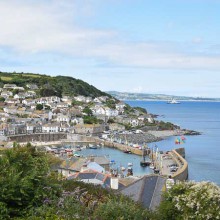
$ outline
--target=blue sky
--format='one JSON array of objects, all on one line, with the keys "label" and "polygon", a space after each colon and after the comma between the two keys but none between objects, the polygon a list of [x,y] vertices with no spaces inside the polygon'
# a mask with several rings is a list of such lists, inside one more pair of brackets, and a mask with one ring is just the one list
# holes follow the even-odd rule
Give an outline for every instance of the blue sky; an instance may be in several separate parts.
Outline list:
[{"label": "blue sky", "polygon": [[1,0],[0,7],[1,31],[0,36],[0,71],[6,71],[29,72],[56,75],[67,75],[84,80],[102,90],[112,90],[132,92],[161,93],[177,95],[183,95],[207,97],[220,97],[220,0],[159,0],[155,1],[141,0],[40,0]]}]

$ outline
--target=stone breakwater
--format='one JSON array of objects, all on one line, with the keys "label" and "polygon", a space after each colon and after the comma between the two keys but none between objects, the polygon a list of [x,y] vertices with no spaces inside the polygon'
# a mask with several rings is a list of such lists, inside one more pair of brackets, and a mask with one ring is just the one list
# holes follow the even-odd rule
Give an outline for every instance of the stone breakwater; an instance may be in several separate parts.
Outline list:
[{"label": "stone breakwater", "polygon": [[125,134],[127,135],[122,134],[118,134],[114,136],[114,140],[115,139],[121,142],[122,143],[128,143],[137,144],[144,145],[142,144],[147,143],[156,142],[162,140],[162,138],[161,137],[157,137],[154,135],[149,133],[146,133],[142,134]]}]

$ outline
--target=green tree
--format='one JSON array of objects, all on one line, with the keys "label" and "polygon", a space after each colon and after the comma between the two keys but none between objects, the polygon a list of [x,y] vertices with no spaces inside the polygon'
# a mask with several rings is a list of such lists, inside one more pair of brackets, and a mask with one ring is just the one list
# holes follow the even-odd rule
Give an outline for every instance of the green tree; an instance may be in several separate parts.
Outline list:
[{"label": "green tree", "polygon": [[0,158],[0,206],[2,211],[1,215],[10,216],[10,218],[16,217],[24,215],[33,207],[40,206],[46,201],[52,200],[58,196],[60,192],[60,190],[57,184],[57,177],[50,170],[50,163],[47,157],[43,153],[36,151],[35,147],[33,147],[29,144],[23,148],[14,143],[14,148],[5,151]]},{"label": "green tree", "polygon": [[5,98],[4,97],[0,97],[0,102],[4,102],[5,100]]},{"label": "green tree", "polygon": [[41,104],[37,104],[36,106],[36,110],[42,110],[43,109],[43,105]]},{"label": "green tree", "polygon": [[87,106],[83,109],[83,113],[87,114],[89,116],[93,116],[93,113],[91,109]]}]

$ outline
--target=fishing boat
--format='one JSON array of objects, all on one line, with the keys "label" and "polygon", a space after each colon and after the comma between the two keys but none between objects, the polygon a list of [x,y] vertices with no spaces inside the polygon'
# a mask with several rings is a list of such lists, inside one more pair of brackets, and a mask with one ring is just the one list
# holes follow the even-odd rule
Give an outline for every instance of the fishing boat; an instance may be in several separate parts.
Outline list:
[{"label": "fishing boat", "polygon": [[175,100],[176,99],[172,99],[168,101],[167,104],[180,104],[180,102]]},{"label": "fishing boat", "polygon": [[95,145],[89,144],[88,148],[89,146],[89,149],[97,149],[97,146]]},{"label": "fishing boat", "polygon": [[132,154],[131,150],[127,149],[122,152],[129,154]]},{"label": "fishing boat", "polygon": [[146,147],[143,147],[142,151],[142,155],[143,159],[140,163],[140,166],[145,167],[150,165],[151,163],[151,161],[146,161],[147,150]]}]

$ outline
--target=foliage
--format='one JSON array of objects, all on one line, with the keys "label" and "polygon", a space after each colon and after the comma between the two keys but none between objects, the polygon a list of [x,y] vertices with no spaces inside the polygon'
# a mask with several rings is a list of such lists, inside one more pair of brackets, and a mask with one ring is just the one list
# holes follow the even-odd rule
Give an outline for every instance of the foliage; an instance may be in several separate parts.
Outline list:
[{"label": "foliage", "polygon": [[130,114],[134,113],[134,109],[130,106],[127,104],[126,104],[124,108],[125,115],[126,114]]},{"label": "foliage", "polygon": [[72,106],[78,106],[83,105],[83,102],[82,102],[76,100],[72,100]]},{"label": "foliage", "polygon": [[158,211],[158,219],[176,219],[180,220],[191,219],[220,219],[220,190],[219,186],[209,182],[202,182],[198,183],[192,182],[182,182],[177,184],[164,195],[164,199],[160,205]]},{"label": "foliage", "polygon": [[139,107],[134,107],[134,109],[135,109],[142,113],[143,114],[147,114],[147,110],[145,108]]},{"label": "foliage", "polygon": [[108,123],[110,124],[115,123],[114,119],[113,118],[109,118],[107,122]]},{"label": "foliage", "polygon": [[83,116],[84,123],[87,124],[97,124],[103,121],[100,120],[96,118],[98,117],[92,116]]},{"label": "foliage", "polygon": [[4,102],[5,100],[5,98],[4,97],[0,97],[0,102]]},{"label": "foliage", "polygon": [[15,144],[13,149],[5,150],[0,159],[0,203],[2,215],[4,215],[6,220],[8,215],[11,218],[16,217],[24,215],[33,207],[42,205],[45,199],[50,199],[54,198],[59,195],[60,190],[57,184],[56,175],[50,172],[49,162],[45,154],[36,151],[36,149],[28,144],[27,146],[21,147]]},{"label": "foliage", "polygon": [[40,95],[43,96],[47,96],[56,95],[60,97],[63,95],[81,95],[95,97],[103,96],[107,96],[111,97],[110,95],[100,91],[93,86],[81,80],[73,78],[74,77],[61,76],[57,76],[53,77],[45,75],[38,74],[24,73],[19,73],[13,72],[15,73],[0,72],[0,77],[2,82],[4,83],[8,83],[9,78],[10,79],[10,83],[13,83],[19,86],[25,87],[28,83],[36,84],[40,89]]},{"label": "foliage", "polygon": [[93,113],[91,109],[87,106],[83,109],[83,113],[87,114],[87,116],[93,116]]},{"label": "foliage", "polygon": [[95,219],[100,220],[119,220],[123,219],[142,220],[146,220],[148,215],[147,211],[145,211],[140,207],[134,203],[122,197],[121,196],[120,200],[114,200],[116,199],[109,200],[105,203],[102,203],[96,210],[94,216],[95,214]]},{"label": "foliage", "polygon": [[173,130],[181,128],[180,127],[169,122],[168,122],[161,121],[157,122],[158,129],[161,130]]},{"label": "foliage", "polygon": [[36,110],[42,110],[43,109],[43,105],[41,104],[37,104],[36,106]]},{"label": "foliage", "polygon": [[116,109],[116,100],[114,99],[107,99],[105,103],[107,107],[108,107],[112,109]]}]

